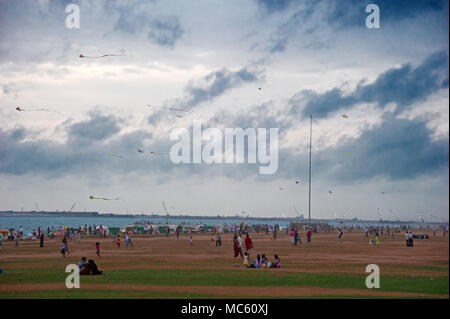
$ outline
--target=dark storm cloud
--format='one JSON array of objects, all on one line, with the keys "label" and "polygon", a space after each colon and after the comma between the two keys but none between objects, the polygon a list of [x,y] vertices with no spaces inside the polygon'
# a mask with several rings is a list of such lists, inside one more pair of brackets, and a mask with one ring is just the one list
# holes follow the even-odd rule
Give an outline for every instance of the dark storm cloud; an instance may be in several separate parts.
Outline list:
[{"label": "dark storm cloud", "polygon": [[194,107],[199,104],[208,101],[210,101],[231,89],[248,83],[252,83],[261,79],[261,72],[249,70],[247,66],[237,71],[231,71],[224,69],[210,73],[203,78],[203,81],[207,84],[202,86],[195,84],[189,84],[186,89],[187,95],[183,104],[189,107]]},{"label": "dark storm cloud", "polygon": [[73,124],[69,129],[69,139],[72,140],[101,140],[108,138],[118,133],[120,130],[118,123],[120,120],[110,115],[106,116],[100,114],[96,112],[89,112],[90,119],[89,120]]},{"label": "dark storm cloud", "polygon": [[175,45],[176,41],[182,37],[183,31],[179,23],[178,18],[174,17],[166,17],[164,18],[159,18],[151,22],[151,28],[148,34],[148,38],[153,39],[157,43],[163,46],[172,47]]},{"label": "dark storm cloud", "polygon": [[[34,132],[30,131],[23,127],[17,127],[10,130],[0,129],[0,173],[15,175],[31,174],[52,177],[58,177],[76,174],[87,176],[96,176],[106,172],[125,173],[136,171],[147,171],[151,168],[152,173],[165,167],[154,161],[150,163],[152,159],[142,157],[136,150],[142,148],[143,142],[151,139],[152,134],[140,130],[126,134],[118,135],[118,120],[110,116],[104,115],[91,116],[89,121],[72,124],[66,124],[69,137],[63,144],[50,140],[43,139],[35,140],[29,140],[25,138],[34,136]],[[107,154],[122,154],[124,158],[110,158]],[[162,143],[160,140],[153,143]]]},{"label": "dark storm cloud", "polygon": [[288,8],[289,6],[293,1],[289,0],[257,0],[257,3],[264,8],[270,13],[273,12],[282,11]]},{"label": "dark storm cloud", "polygon": [[[322,160],[316,160],[315,167],[316,174],[326,174],[328,178],[346,182],[351,181],[368,179],[381,176],[393,180],[410,179],[420,176],[436,173],[447,168],[449,163],[449,141],[447,137],[437,140],[431,140],[432,133],[424,121],[416,120],[397,119],[392,113],[385,116],[381,125],[373,129],[364,131],[360,138],[352,143],[345,143],[341,146],[321,152]],[[351,157],[345,156],[350,153]]]},{"label": "dark storm cloud", "polygon": [[[432,14],[435,20],[442,21],[441,33],[448,34],[448,1],[444,0],[419,0],[415,1],[403,0],[339,0],[335,1],[321,0],[302,1],[290,0],[255,0],[267,15],[282,13],[291,15],[282,19],[276,31],[269,41],[270,43],[268,50],[272,53],[281,52],[285,51],[290,40],[296,37],[300,29],[307,34],[313,33],[323,28],[323,22],[326,22],[328,27],[343,30],[351,28],[358,28],[362,31],[364,31],[365,22],[368,15],[365,10],[368,4],[377,4],[380,9],[381,24],[384,26],[388,24],[391,25],[399,24],[406,19],[414,18],[428,14]],[[261,18],[266,19],[265,14]],[[313,37],[315,41],[319,40]]]},{"label": "dark storm cloud", "polygon": [[184,32],[180,24],[178,17],[174,16],[157,16],[155,17],[150,15],[145,12],[138,10],[131,5],[130,7],[119,8],[115,7],[110,7],[111,12],[119,12],[119,18],[115,24],[114,29],[116,31],[120,31],[131,34],[144,33],[149,40],[162,46],[169,47],[173,47],[182,36]]},{"label": "dark storm cloud", "polygon": [[345,27],[351,27],[365,25],[365,20],[368,14],[365,11],[366,6],[370,4],[375,4],[379,6],[380,10],[380,14],[383,22],[394,23],[407,18],[413,18],[427,12],[442,12],[448,5],[448,1],[444,0],[416,0],[412,1],[406,0],[350,0],[343,0],[339,1],[334,1],[328,16],[328,20],[331,24],[338,25]]},{"label": "dark storm cloud", "polygon": [[[412,104],[424,100],[434,93],[443,88],[448,88],[448,54],[445,52],[440,52],[430,56],[420,65],[416,67],[406,64],[399,68],[391,69],[380,75],[374,83],[368,84],[359,84],[357,88],[348,95],[344,96],[340,90],[336,88],[330,90],[322,94],[319,94],[312,91],[304,91],[302,94],[306,96],[309,100],[301,113],[305,116],[313,115],[316,118],[325,118],[329,113],[334,112],[342,108],[350,107],[358,103],[376,103],[379,107],[384,108],[387,104],[392,103],[398,104],[396,112],[399,113]],[[295,98],[292,102],[293,108],[297,107]]]}]

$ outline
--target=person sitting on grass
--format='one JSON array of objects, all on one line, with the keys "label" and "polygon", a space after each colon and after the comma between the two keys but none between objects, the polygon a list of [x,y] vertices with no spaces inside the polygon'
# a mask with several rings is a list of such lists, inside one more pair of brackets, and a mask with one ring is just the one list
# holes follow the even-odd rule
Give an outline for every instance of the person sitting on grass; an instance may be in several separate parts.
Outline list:
[{"label": "person sitting on grass", "polygon": [[264,253],[261,257],[261,267],[265,268],[267,265],[268,260],[267,259]]},{"label": "person sitting on grass", "polygon": [[94,260],[90,259],[88,263],[89,265],[90,274],[93,275],[102,275],[103,273],[103,271],[99,270],[97,265],[96,264]]},{"label": "person sitting on grass", "polygon": [[261,259],[260,255],[257,255],[256,259],[254,261],[250,266],[250,268],[261,268]]},{"label": "person sitting on grass", "polygon": [[280,259],[276,253],[274,256],[274,261],[271,265],[270,267],[273,268],[281,268],[281,263]]},{"label": "person sitting on grass", "polygon": [[81,260],[78,263],[79,271],[80,275],[89,275],[89,266],[87,262],[86,263],[87,258],[83,256]]}]

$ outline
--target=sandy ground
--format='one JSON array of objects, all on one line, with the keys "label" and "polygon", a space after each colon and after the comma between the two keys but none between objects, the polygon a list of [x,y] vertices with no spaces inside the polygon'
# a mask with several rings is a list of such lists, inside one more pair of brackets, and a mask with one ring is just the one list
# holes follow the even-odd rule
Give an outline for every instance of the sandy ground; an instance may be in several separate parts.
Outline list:
[{"label": "sandy ground", "polygon": [[[279,272],[299,272],[353,274],[365,274],[365,267],[369,264],[378,264],[382,274],[391,274],[425,276],[448,275],[449,247],[448,237],[444,237],[440,234],[427,240],[415,240],[415,246],[411,248],[405,247],[404,234],[394,236],[388,235],[380,236],[380,247],[369,247],[368,240],[362,232],[344,232],[343,240],[337,240],[337,233],[321,233],[313,234],[312,244],[303,243],[296,246],[291,245],[287,234],[279,234],[277,240],[272,240],[271,235],[251,233],[254,244],[251,259],[257,254],[264,254],[273,260],[273,254],[278,254],[282,261],[283,267]],[[78,241],[69,241],[70,259],[78,259],[82,256],[95,259],[101,269],[106,271],[114,269],[234,269],[234,263],[240,263],[242,259],[233,257],[232,234],[224,234],[222,246],[216,247],[211,234],[193,234],[194,247],[189,247],[189,235],[183,235],[179,238],[162,236],[154,237],[137,236],[133,237],[134,247],[126,247],[122,240],[121,249],[112,244],[112,238],[89,238]],[[309,287],[231,287],[195,286],[195,293],[213,294],[219,296],[296,296],[341,295],[419,297],[424,294],[396,293],[379,292],[374,290],[336,289]],[[39,248],[39,242],[22,241],[19,248],[15,248],[13,243],[3,243],[3,249],[0,253],[0,267],[4,269],[49,267],[60,265],[64,259],[60,254],[61,240],[47,240],[44,248]],[[120,289],[168,292],[193,292],[190,286],[114,285],[90,284],[83,287],[87,289]],[[64,284],[5,284],[0,286],[0,292],[11,291],[23,291],[51,289],[65,289]],[[101,242],[101,259],[95,255],[95,241]]]}]

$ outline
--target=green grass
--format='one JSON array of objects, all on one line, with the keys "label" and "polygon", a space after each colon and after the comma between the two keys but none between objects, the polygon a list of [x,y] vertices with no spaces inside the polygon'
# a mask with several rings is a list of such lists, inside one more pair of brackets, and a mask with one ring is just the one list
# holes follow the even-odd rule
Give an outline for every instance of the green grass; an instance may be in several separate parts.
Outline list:
[{"label": "green grass", "polygon": [[[348,289],[365,289],[365,274],[360,275],[342,274],[324,274],[289,272],[278,272],[274,270],[250,269],[220,270],[188,270],[158,269],[140,270],[133,269],[129,270],[108,270],[104,276],[95,276],[81,277],[81,283],[106,284],[137,284],[160,285],[197,286],[220,286],[291,287],[314,287]],[[413,278],[409,276],[399,275],[381,275],[380,280],[381,288],[377,291],[394,292],[404,292],[438,294],[449,294],[449,276],[434,276],[433,280],[428,277],[417,276]],[[0,284],[29,283],[64,283],[67,275],[63,269],[27,268],[19,269],[4,269],[4,273],[0,275]]]},{"label": "green grass", "polygon": [[94,290],[72,289],[64,289],[60,290],[29,291],[21,292],[14,292],[0,293],[0,298],[5,299],[144,299],[148,298],[155,299],[178,299],[191,298],[202,299],[215,298],[211,295],[197,294],[169,293],[131,290],[132,291],[116,290]]}]

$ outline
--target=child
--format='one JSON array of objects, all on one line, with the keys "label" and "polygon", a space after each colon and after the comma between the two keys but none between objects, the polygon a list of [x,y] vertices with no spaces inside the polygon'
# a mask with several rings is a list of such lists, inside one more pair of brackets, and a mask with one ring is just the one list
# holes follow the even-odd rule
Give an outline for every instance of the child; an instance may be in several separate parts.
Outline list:
[{"label": "child", "polygon": [[193,244],[193,240],[191,236],[189,240],[189,244],[192,248]]},{"label": "child", "polygon": [[246,253],[244,253],[244,260],[243,265],[248,268],[250,267],[249,264],[248,258],[248,254]]},{"label": "child", "polygon": [[117,247],[120,248],[120,236],[118,233],[116,240]]},{"label": "child", "polygon": [[97,256],[101,257],[100,254],[100,243],[98,242],[96,242],[96,252]]},{"label": "child", "polygon": [[113,238],[113,242],[112,240],[113,247],[116,242],[116,236],[114,233]]},{"label": "child", "polygon": [[374,246],[374,242],[373,238],[370,238],[369,242],[369,246]]},{"label": "child", "polygon": [[379,239],[378,234],[377,232],[375,239],[375,246],[378,246],[379,244]]}]

